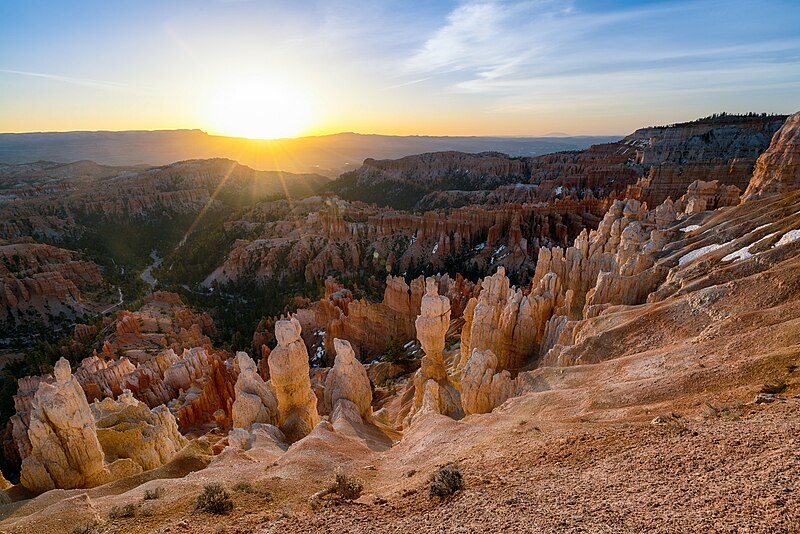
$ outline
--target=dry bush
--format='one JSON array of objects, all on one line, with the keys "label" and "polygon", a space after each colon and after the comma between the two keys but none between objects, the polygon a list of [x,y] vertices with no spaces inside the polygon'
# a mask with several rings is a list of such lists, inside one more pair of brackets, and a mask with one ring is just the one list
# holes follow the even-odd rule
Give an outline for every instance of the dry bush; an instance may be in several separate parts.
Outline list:
[{"label": "dry bush", "polygon": [[195,502],[195,508],[205,512],[223,515],[228,513],[233,509],[234,505],[230,495],[220,484],[210,484],[205,486],[203,491],[197,498]]},{"label": "dry bush", "polygon": [[450,464],[440,468],[437,472],[433,474],[431,478],[430,497],[444,497],[449,496],[463,489],[464,485],[463,480],[463,476],[458,466],[454,464]]},{"label": "dry bush", "polygon": [[251,482],[243,481],[241,482],[237,482],[232,488],[235,492],[250,493],[257,493],[256,489],[252,486]]},{"label": "dry bush", "polygon": [[335,480],[330,486],[314,494],[311,499],[312,505],[318,504],[320,499],[328,495],[334,494],[342,499],[350,501],[354,500],[361,496],[363,489],[363,482],[355,476],[346,474],[338,470],[335,475]]},{"label": "dry bush", "polygon": [[159,486],[151,490],[149,489],[145,491],[143,499],[146,500],[155,500],[159,499],[163,496],[165,492],[164,488]]},{"label": "dry bush", "polygon": [[355,500],[360,496],[363,490],[363,482],[355,476],[337,472],[336,474],[335,481],[331,488],[336,494],[346,500]]},{"label": "dry bush", "polygon": [[101,532],[99,523],[95,522],[92,522],[85,525],[76,527],[72,529],[72,534],[98,534]]},{"label": "dry bush", "polygon": [[137,509],[136,505],[132,503],[130,503],[120,506],[113,506],[108,514],[108,518],[110,519],[131,518],[136,516]]}]

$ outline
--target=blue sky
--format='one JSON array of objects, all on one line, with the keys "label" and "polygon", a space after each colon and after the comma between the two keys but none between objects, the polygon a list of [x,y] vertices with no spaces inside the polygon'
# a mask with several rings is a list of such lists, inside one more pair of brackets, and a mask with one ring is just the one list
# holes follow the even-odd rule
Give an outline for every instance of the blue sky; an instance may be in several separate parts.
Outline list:
[{"label": "blue sky", "polygon": [[303,124],[294,134],[352,131],[410,134],[541,134],[557,130],[575,134],[626,133],[639,126],[684,120],[719,111],[794,112],[800,108],[800,1],[672,1],[550,0],[435,2],[363,2],[352,0],[276,2],[252,0],[28,1],[0,3],[0,131],[192,128],[230,134],[253,117],[235,117],[262,104],[254,101],[230,110],[222,102],[234,100],[247,85],[266,94],[259,120],[292,121],[291,108],[304,107]]}]

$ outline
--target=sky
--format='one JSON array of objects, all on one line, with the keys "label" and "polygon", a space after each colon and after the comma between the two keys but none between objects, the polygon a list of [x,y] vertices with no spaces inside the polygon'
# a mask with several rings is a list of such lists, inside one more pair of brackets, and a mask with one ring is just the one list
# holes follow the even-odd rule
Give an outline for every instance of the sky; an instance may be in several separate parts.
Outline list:
[{"label": "sky", "polygon": [[275,1],[245,0],[50,0],[0,0],[0,132],[200,128],[208,133],[266,138],[354,131],[362,133],[440,135],[542,135],[556,131],[576,135],[626,134],[641,126],[679,122],[722,111],[788,113],[800,110],[800,0],[527,0],[405,1],[311,0]]}]

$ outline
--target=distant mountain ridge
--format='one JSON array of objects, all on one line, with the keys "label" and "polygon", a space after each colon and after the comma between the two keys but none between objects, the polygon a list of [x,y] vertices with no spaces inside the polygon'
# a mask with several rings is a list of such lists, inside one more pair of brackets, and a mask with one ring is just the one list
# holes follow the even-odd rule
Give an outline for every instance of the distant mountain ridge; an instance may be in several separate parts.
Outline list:
[{"label": "distant mountain ridge", "polygon": [[153,131],[95,131],[20,133],[0,133],[0,163],[28,163],[44,160],[64,163],[86,160],[112,166],[159,165],[193,159],[229,158],[258,170],[280,170],[298,173],[314,172],[331,176],[359,167],[365,158],[390,159],[427,152],[448,151],[477,152],[494,151],[516,156],[533,156],[568,150],[582,150],[593,144],[608,142],[619,138],[604,136],[556,137],[496,137],[400,136],[348,133],[290,139],[258,140],[210,135],[200,130],[157,130]]},{"label": "distant mountain ridge", "polygon": [[343,174],[328,187],[345,199],[366,201],[401,209],[425,209],[463,204],[469,196],[476,198],[484,195],[471,193],[517,184],[531,185],[535,188],[580,187],[597,196],[607,196],[612,190],[657,206],[668,197],[678,199],[694,180],[719,180],[720,184],[734,185],[742,191],[746,189],[757,158],[767,149],[774,134],[783,124],[788,115],[759,114],[733,115],[723,114],[672,125],[642,128],[623,138],[610,143],[598,143],[584,149],[529,157],[495,151],[472,153],[460,151],[427,152],[394,159],[367,158],[359,168]]}]

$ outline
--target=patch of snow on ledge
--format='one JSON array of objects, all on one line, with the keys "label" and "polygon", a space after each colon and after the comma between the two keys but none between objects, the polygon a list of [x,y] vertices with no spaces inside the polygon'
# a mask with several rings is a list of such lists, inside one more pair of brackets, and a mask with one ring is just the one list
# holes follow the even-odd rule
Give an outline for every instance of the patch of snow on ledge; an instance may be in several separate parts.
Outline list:
[{"label": "patch of snow on ledge", "polygon": [[681,232],[691,232],[700,228],[702,226],[694,224],[696,225],[690,225],[686,227],[680,229]]},{"label": "patch of snow on ledge", "polygon": [[679,265],[683,265],[706,254],[722,247],[724,245],[716,244],[710,244],[688,253],[681,257],[679,261]]},{"label": "patch of snow on ledge", "polygon": [[800,229],[795,229],[797,230],[792,230],[784,234],[778,242],[773,246],[777,247],[785,245],[791,243],[795,241],[800,240]]},{"label": "patch of snow on ledge", "polygon": [[753,254],[749,252],[749,248],[753,245],[747,245],[741,249],[729,254],[722,258],[722,261],[725,262],[733,260],[735,262],[742,260],[747,259],[753,256]]},{"label": "patch of snow on ledge", "polygon": [[[747,259],[754,256],[754,254],[750,253],[749,249],[773,237],[777,232],[766,235],[766,236],[761,239],[736,251],[729,254],[722,258],[723,263],[724,262],[733,260],[735,262]],[[754,230],[756,231],[768,225],[764,225]]]}]

